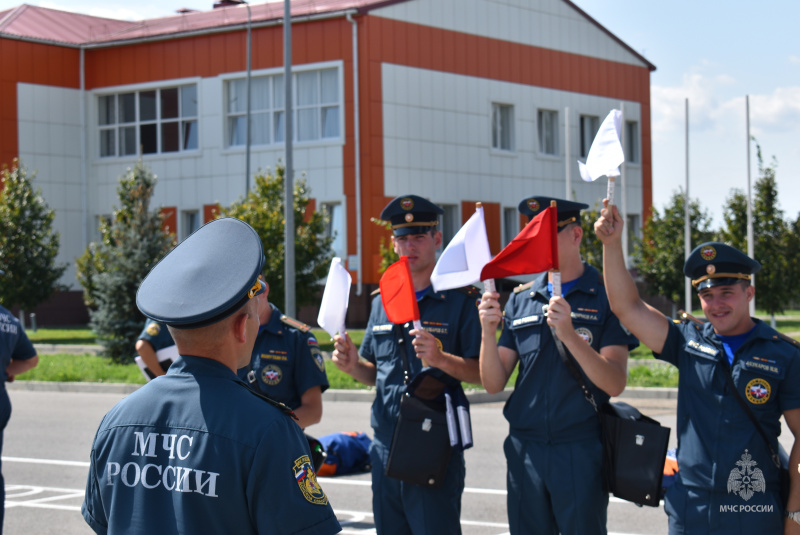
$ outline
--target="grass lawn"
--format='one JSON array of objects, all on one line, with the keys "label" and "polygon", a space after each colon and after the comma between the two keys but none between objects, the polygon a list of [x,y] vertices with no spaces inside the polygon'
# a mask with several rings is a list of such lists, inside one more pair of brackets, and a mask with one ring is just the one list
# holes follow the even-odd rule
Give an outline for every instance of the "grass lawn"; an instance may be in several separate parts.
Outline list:
[{"label": "grass lawn", "polygon": [[[41,354],[39,366],[21,376],[19,380],[54,381],[73,381],[142,384],[146,381],[135,364],[118,365],[103,357],[91,355],[55,354]],[[36,332],[26,331],[32,342],[38,344],[96,344],[95,335],[86,326],[54,329],[40,329]],[[629,366],[629,386],[677,386],[678,376],[677,369],[669,365],[661,367],[639,366],[632,362]],[[370,389],[337,369],[332,362],[326,360],[326,369],[331,389]],[[792,334],[800,333],[800,311],[791,310],[786,313],[790,318],[776,320],[778,331]],[[329,335],[321,329],[311,329],[323,352],[333,352],[333,343]],[[631,359],[652,359],[652,352],[644,346],[640,346],[630,353]],[[348,332],[358,347],[363,342],[364,330],[353,330]],[[515,368],[509,380],[509,386],[515,383],[518,369]],[[466,389],[480,389],[481,387],[464,383]],[[765,315],[760,315],[766,322],[770,321]],[[695,311],[701,318],[702,314]]]}]

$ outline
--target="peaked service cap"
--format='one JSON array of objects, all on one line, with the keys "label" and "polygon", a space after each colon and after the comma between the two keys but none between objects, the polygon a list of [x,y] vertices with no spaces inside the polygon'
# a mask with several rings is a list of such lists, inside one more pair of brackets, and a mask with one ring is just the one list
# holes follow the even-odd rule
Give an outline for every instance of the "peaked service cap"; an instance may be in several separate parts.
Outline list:
[{"label": "peaked service cap", "polygon": [[234,218],[222,218],[207,223],[179,244],[158,263],[145,278],[138,289],[136,302],[139,309],[146,317],[173,327],[188,329],[202,327],[218,322],[236,312],[250,299],[266,291],[266,285],[258,279],[264,263],[264,257],[261,241],[255,230],[245,222]]},{"label": "peaked service cap", "polygon": [[559,231],[571,222],[580,222],[580,211],[589,208],[587,204],[555,198],[543,196],[536,196],[523,199],[519,204],[518,209],[521,214],[528,216],[529,222],[542,211],[549,207],[552,201],[556,201],[558,227]]},{"label": "peaked service cap", "polygon": [[721,242],[707,242],[698,246],[691,252],[684,265],[684,274],[692,280],[692,284],[698,291],[707,288],[720,285],[730,285],[740,280],[750,280],[752,275],[760,270],[761,264],[735,248]]},{"label": "peaked service cap", "polygon": [[381,212],[380,219],[391,222],[391,227],[395,236],[400,236],[414,234],[423,234],[438,225],[438,215],[444,214],[444,210],[435,204],[417,195],[401,195],[392,200]]}]

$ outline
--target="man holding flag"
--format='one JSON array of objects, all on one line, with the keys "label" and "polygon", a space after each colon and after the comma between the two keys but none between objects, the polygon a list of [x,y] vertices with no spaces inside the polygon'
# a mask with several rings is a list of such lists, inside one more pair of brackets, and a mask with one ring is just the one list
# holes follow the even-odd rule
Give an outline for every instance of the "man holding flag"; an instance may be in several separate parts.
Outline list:
[{"label": "man holding flag", "polygon": [[[514,534],[529,533],[589,535],[606,533],[608,494],[604,492],[601,471],[603,450],[598,416],[558,352],[556,336],[578,367],[598,404],[620,394],[626,385],[628,350],[638,342],[623,329],[611,311],[597,270],[580,260],[580,245],[583,235],[579,212],[588,206],[584,204],[538,196],[524,199],[519,206],[520,212],[535,221],[555,199],[557,208],[556,225],[557,239],[542,233],[525,244],[524,256],[552,254],[560,270],[562,295],[552,295],[553,272],[544,273],[531,282],[515,289],[502,313],[496,292],[484,292],[479,308],[482,330],[480,358],[481,379],[487,391],[493,393],[503,390],[515,366],[520,365],[514,392],[506,403],[504,414],[510,425],[510,433],[504,445],[507,462],[507,502],[510,532]],[[524,263],[519,250],[509,263],[493,266],[501,272],[513,271]],[[503,330],[498,343],[495,332],[502,321]],[[497,264],[502,252],[492,263]]]},{"label": "man holding flag", "polygon": [[403,195],[391,201],[381,213],[381,219],[391,222],[393,249],[399,256],[406,257],[417,302],[422,329],[414,328],[411,322],[392,324],[388,317],[397,317],[396,310],[388,315],[382,294],[376,296],[372,303],[370,316],[361,348],[362,360],[348,334],[335,336],[335,349],[332,360],[339,368],[363,383],[376,386],[376,398],[373,404],[371,422],[374,432],[374,440],[370,450],[372,465],[373,510],[377,533],[404,533],[421,535],[428,533],[460,534],[461,496],[464,488],[465,470],[463,451],[456,447],[451,454],[445,480],[441,487],[434,489],[401,481],[385,475],[385,467],[399,410],[401,397],[405,389],[403,355],[406,351],[410,378],[427,366],[433,367],[436,376],[449,385],[459,387],[460,380],[480,384],[478,361],[480,332],[476,301],[480,294],[473,287],[440,291],[433,291],[431,277],[436,261],[436,250],[441,246],[442,234],[437,228],[438,217],[444,210],[417,195]]}]

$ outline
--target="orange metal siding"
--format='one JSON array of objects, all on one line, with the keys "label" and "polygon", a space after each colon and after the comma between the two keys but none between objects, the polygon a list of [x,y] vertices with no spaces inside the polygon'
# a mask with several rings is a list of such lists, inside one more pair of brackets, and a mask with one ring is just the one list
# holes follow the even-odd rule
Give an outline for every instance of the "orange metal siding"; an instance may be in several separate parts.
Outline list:
[{"label": "orange metal siding", "polygon": [[18,142],[17,83],[30,83],[77,89],[79,85],[79,50],[69,48],[0,38],[0,165],[11,165],[14,158],[18,157]]},{"label": "orange metal siding", "polygon": [[163,230],[164,230],[174,236],[176,236],[177,226],[177,207],[162,207],[160,211],[164,217],[164,221],[162,226]]}]

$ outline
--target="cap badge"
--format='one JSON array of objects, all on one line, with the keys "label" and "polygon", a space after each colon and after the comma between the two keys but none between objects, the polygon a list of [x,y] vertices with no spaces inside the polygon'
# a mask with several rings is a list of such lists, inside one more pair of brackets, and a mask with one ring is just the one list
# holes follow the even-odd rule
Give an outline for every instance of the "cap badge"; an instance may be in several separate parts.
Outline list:
[{"label": "cap badge", "polygon": [[715,273],[716,269],[714,265],[712,264],[710,264],[706,266],[706,270],[707,274],[712,275]]},{"label": "cap badge", "polygon": [[414,207],[414,203],[413,199],[409,198],[405,198],[401,200],[400,204],[402,209],[408,211],[412,210]]},{"label": "cap badge", "polygon": [[713,260],[716,256],[717,252],[713,246],[708,245],[701,249],[700,254],[704,260],[709,261]]},{"label": "cap badge", "polygon": [[257,279],[254,284],[248,292],[248,298],[253,298],[256,294],[260,289],[260,283],[258,279]]},{"label": "cap badge", "polygon": [[407,213],[404,218],[406,222],[410,223],[411,222],[414,220],[414,217],[412,213]]},{"label": "cap badge", "polygon": [[529,199],[527,203],[529,209],[534,212],[538,211],[540,207],[539,202],[535,199]]}]

